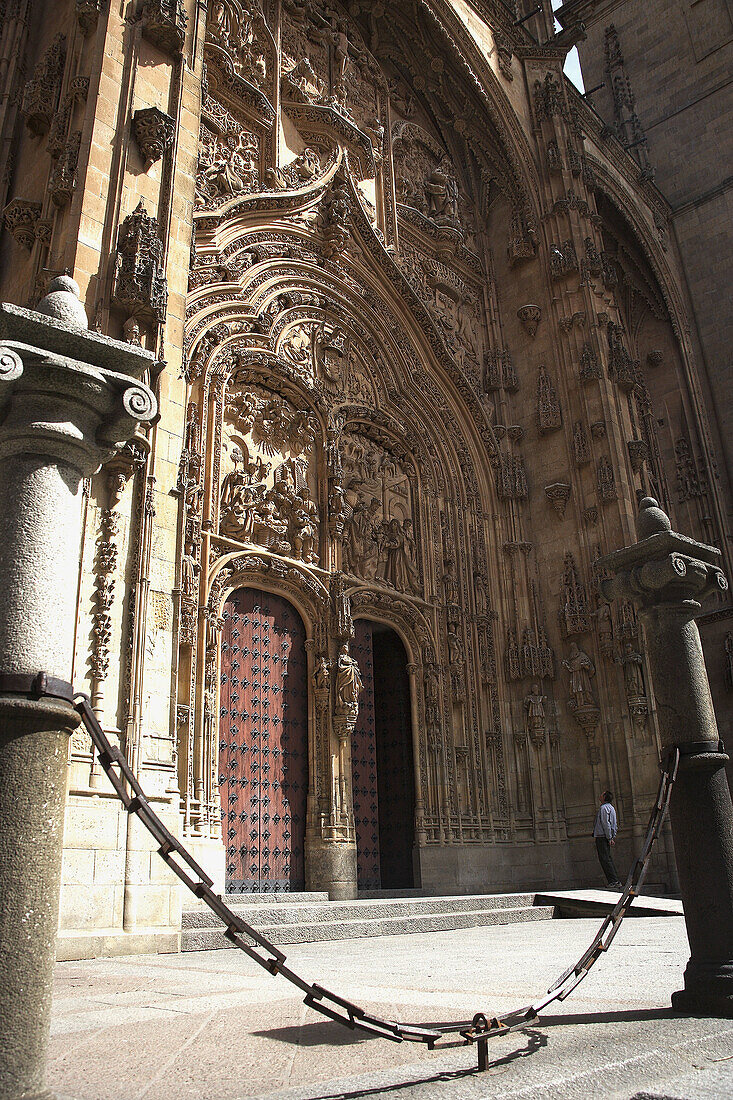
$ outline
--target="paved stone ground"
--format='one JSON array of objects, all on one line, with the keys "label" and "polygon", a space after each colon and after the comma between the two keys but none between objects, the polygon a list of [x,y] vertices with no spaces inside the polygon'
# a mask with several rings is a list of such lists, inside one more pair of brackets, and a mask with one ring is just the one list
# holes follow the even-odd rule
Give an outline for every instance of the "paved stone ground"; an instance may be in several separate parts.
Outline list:
[{"label": "paved stone ground", "polygon": [[[733,1021],[673,1017],[668,1008],[670,993],[680,986],[688,949],[682,917],[627,920],[609,953],[573,995],[529,1030],[493,1040],[489,1072],[477,1074],[474,1049],[461,1046],[441,1051],[354,1035],[307,1009],[283,979],[273,979],[237,952],[227,951],[68,962],[57,966],[48,1082],[63,1100],[358,1100],[482,1100],[486,1098],[541,1100],[672,1097],[676,1100],[712,1100],[733,1095]],[[303,975],[387,1016],[428,1024],[471,1017],[475,1011],[499,1012],[531,1002],[579,955],[599,925],[597,920],[577,919],[502,927],[296,945],[288,950],[289,962]]]}]

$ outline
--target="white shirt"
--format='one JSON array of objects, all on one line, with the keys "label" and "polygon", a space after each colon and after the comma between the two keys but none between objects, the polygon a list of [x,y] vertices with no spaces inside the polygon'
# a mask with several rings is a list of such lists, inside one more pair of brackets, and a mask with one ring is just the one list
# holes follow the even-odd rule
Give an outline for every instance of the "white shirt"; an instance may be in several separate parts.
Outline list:
[{"label": "white shirt", "polygon": [[617,831],[617,819],[615,809],[611,803],[606,802],[602,804],[597,813],[594,826],[593,837],[604,837],[610,841],[615,838]]}]

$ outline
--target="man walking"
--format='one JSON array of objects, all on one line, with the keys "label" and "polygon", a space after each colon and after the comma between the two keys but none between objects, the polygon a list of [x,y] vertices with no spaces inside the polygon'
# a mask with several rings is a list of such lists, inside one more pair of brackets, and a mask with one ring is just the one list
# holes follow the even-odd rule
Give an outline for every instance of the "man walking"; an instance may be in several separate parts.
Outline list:
[{"label": "man walking", "polygon": [[617,831],[617,819],[615,810],[612,804],[613,796],[609,790],[603,793],[603,801],[596,815],[593,831],[598,857],[609,887],[613,889],[622,889],[611,851],[611,847],[615,842]]}]

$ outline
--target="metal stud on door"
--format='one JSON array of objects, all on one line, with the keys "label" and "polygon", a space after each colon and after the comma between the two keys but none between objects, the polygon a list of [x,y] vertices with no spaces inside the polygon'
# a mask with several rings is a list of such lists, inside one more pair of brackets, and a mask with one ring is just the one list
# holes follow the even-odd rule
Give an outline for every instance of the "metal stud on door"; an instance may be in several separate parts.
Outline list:
[{"label": "metal stud on door", "polygon": [[307,674],[304,625],[295,609],[281,597],[253,589],[239,589],[226,601],[222,634],[220,735],[219,755],[223,826],[226,849],[226,889],[230,892],[273,892],[299,890],[304,887],[304,838],[308,770],[307,747]]}]

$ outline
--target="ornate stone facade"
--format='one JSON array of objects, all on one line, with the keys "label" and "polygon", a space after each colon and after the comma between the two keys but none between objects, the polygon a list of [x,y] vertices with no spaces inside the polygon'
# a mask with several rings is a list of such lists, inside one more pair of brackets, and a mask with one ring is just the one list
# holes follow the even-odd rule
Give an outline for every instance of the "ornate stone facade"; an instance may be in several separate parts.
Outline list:
[{"label": "ornate stone facade", "polygon": [[[696,395],[698,375],[678,268],[655,228],[665,203],[644,184],[630,154],[609,155],[597,118],[561,75],[564,53],[543,15],[517,27],[503,4],[477,4],[494,37],[475,40],[450,0],[384,5],[214,0],[199,21],[194,3],[146,1],[134,16],[136,63],[119,67],[127,84],[112,106],[73,94],[72,81],[96,81],[104,54],[123,59],[130,29],[112,7],[99,42],[92,33],[98,4],[51,4],[44,41],[24,36],[25,69],[9,67],[1,125],[26,122],[14,159],[3,162],[3,298],[28,303],[51,272],[72,268],[96,328],[155,351],[158,362],[148,381],[160,396],[161,416],[113,484],[108,471],[87,484],[79,577],[75,686],[91,690],[98,714],[222,888],[232,823],[222,832],[221,682],[227,599],[244,586],[290,601],[303,623],[307,672],[302,726],[309,768],[304,830],[306,886],[346,897],[357,887],[351,744],[368,683],[354,663],[355,619],[395,632],[404,650],[413,769],[415,885],[449,892],[594,882],[594,857],[587,840],[594,804],[609,783],[618,793],[623,842],[628,847],[656,789],[656,720],[642,634],[631,607],[610,610],[598,600],[596,559],[633,539],[634,500],[643,491],[680,510],[674,526],[725,547],[721,491],[707,460],[713,430]],[[77,878],[66,886],[61,951],[71,958],[97,937],[138,937],[141,950],[179,927],[174,892],[148,874],[113,800],[93,798],[102,779],[82,735],[72,745],[67,847],[71,867],[97,846],[113,851],[106,880],[81,879],[107,900],[79,927]],[[49,149],[38,90],[42,83],[70,111]],[[672,858],[662,850],[657,875],[669,879]],[[368,698],[384,709],[376,681]]]}]

